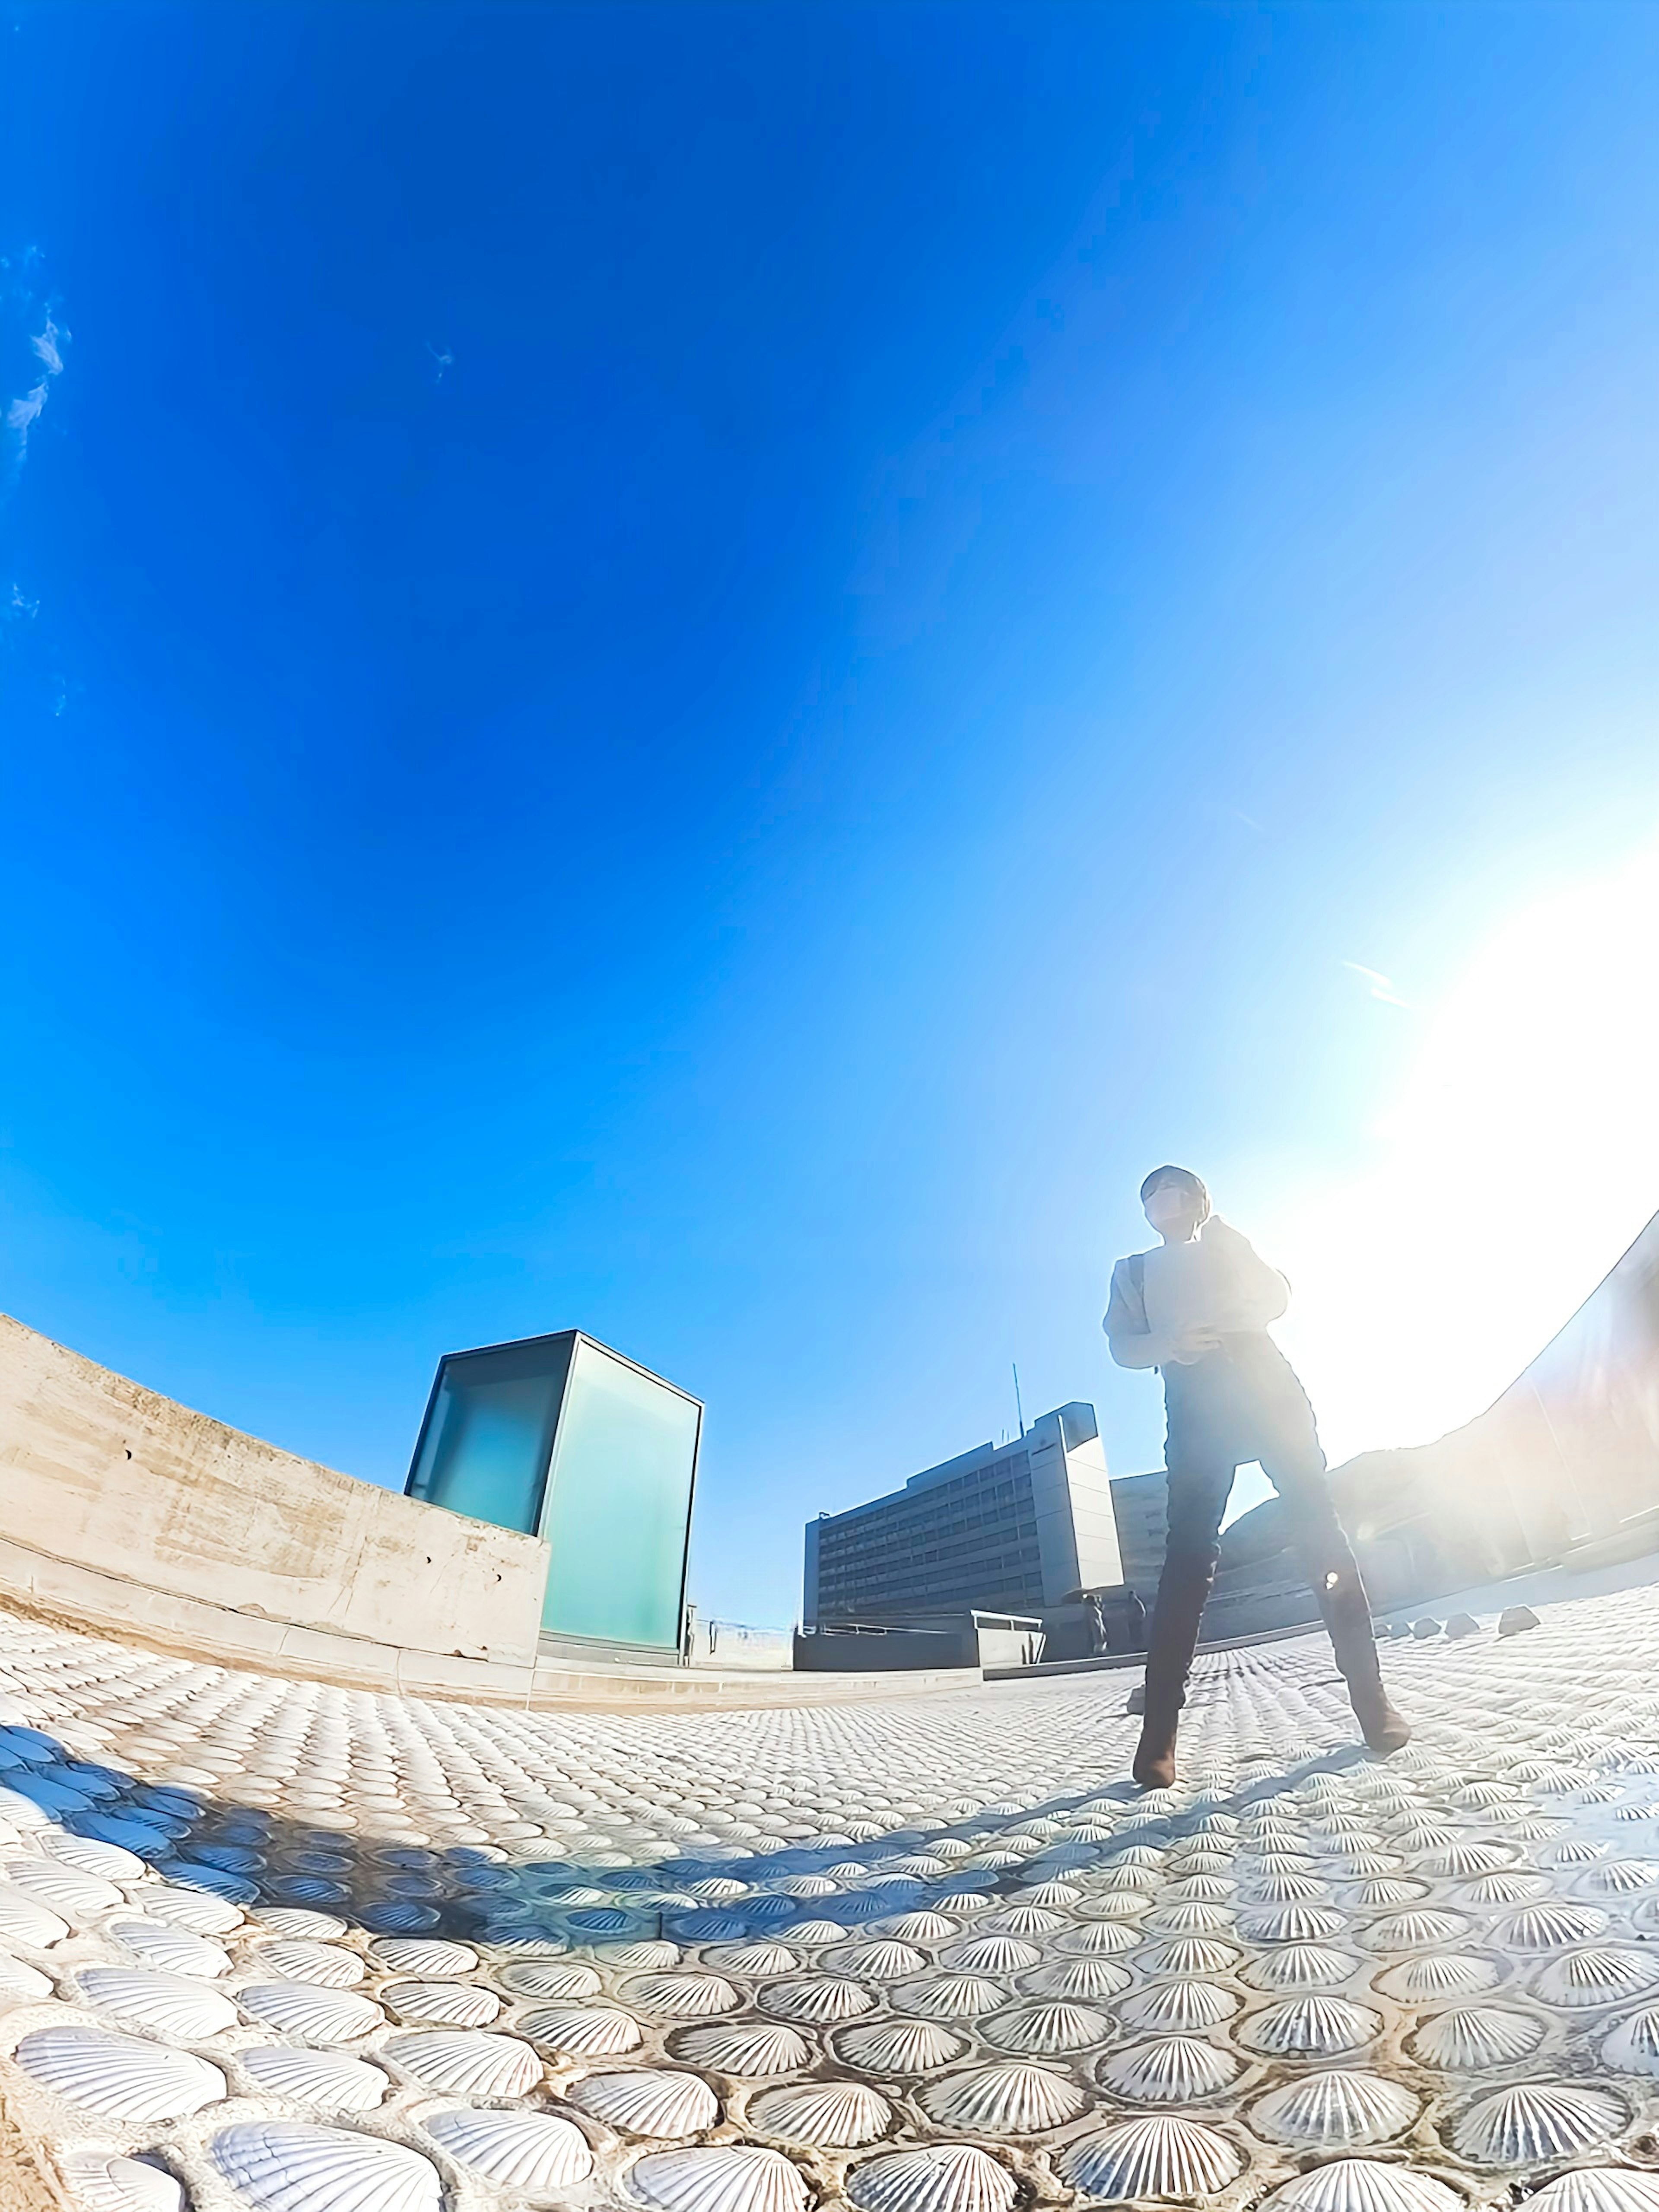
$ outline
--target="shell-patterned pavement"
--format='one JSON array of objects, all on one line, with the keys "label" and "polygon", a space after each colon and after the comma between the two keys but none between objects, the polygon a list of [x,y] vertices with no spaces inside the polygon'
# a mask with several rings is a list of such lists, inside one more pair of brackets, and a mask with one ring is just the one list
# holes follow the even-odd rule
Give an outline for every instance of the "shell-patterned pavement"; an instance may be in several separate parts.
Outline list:
[{"label": "shell-patterned pavement", "polygon": [[0,1613],[0,2072],[9,2111],[46,2144],[83,2212],[482,2212],[498,2204],[686,2212],[983,2212],[1173,2202],[1297,2212],[1441,2212],[1533,2199],[1542,2212],[1659,2212],[1659,1593],[1645,1589],[1553,1607],[1530,1633],[1389,1644],[1384,1668],[1417,1735],[1386,1763],[1362,1751],[1320,1635],[1200,1660],[1183,1721],[1180,1784],[1146,1796],[1128,1784],[1130,1675],[1110,1672],[823,1706],[665,1714],[525,1711],[382,1696],[192,1662]]}]

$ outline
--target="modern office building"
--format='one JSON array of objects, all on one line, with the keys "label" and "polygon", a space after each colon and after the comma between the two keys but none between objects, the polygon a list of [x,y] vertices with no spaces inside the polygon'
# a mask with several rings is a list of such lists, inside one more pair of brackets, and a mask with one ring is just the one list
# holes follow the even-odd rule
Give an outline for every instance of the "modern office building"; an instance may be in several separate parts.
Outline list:
[{"label": "modern office building", "polygon": [[576,1330],[446,1356],[441,1362],[405,1487],[406,1495],[547,1540],[551,1553],[543,1612],[543,1635],[560,1644],[617,1658],[673,1659],[680,1653],[687,1556],[702,1408],[699,1401]]},{"label": "modern office building", "polygon": [[1150,1605],[1162,1571],[1167,1534],[1168,1475],[1164,1469],[1147,1474],[1112,1479],[1111,1497],[1119,1542],[1123,1581]]},{"label": "modern office building", "polygon": [[1041,1417],[1018,1442],[984,1444],[910,1478],[901,1489],[838,1515],[823,1515],[806,1527],[803,1620],[809,1629],[838,1622],[921,1624],[928,1615],[972,1608],[1013,1615],[1039,1615],[1081,1589],[1117,1586],[1123,1579],[1111,1485],[1092,1406],[1076,1401]]}]

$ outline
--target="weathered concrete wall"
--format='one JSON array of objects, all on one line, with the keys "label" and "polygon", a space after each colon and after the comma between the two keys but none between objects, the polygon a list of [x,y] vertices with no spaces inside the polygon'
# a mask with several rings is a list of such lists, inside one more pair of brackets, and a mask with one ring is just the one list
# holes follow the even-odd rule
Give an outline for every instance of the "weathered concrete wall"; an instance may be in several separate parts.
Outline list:
[{"label": "weathered concrete wall", "polygon": [[386,1647],[526,1667],[533,1665],[549,1555],[543,1541],[422,1504],[279,1449],[149,1391],[0,1315],[0,1585],[40,1601],[52,1577],[25,1565],[33,1554],[131,1590],[132,1621],[169,1610],[153,1594]]}]

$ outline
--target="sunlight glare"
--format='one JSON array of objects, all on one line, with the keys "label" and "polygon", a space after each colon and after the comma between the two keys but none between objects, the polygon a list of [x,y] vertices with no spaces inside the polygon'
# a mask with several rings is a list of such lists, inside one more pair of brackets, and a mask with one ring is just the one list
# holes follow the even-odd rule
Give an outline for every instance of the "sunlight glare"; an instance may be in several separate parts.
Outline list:
[{"label": "sunlight glare", "polygon": [[1376,1128],[1374,1163],[1352,1182],[1287,1204],[1261,1224],[1261,1248],[1289,1273],[1297,1296],[1278,1336],[1308,1384],[1333,1464],[1364,1449],[1424,1442],[1472,1418],[1505,1389],[1606,1273],[1659,1206],[1659,847],[1649,846],[1618,872],[1543,900],[1499,928],[1427,1017],[1419,1049],[1392,1109]]}]

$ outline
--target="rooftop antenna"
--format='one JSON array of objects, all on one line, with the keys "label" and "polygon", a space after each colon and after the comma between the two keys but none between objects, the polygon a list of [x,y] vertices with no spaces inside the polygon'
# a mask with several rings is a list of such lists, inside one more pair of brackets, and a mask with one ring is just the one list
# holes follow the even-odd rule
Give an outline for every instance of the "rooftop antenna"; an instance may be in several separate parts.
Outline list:
[{"label": "rooftop antenna", "polygon": [[1014,1389],[1020,1436],[1023,1441],[1025,1432],[1020,1396],[1017,1363],[1012,1363]]}]

